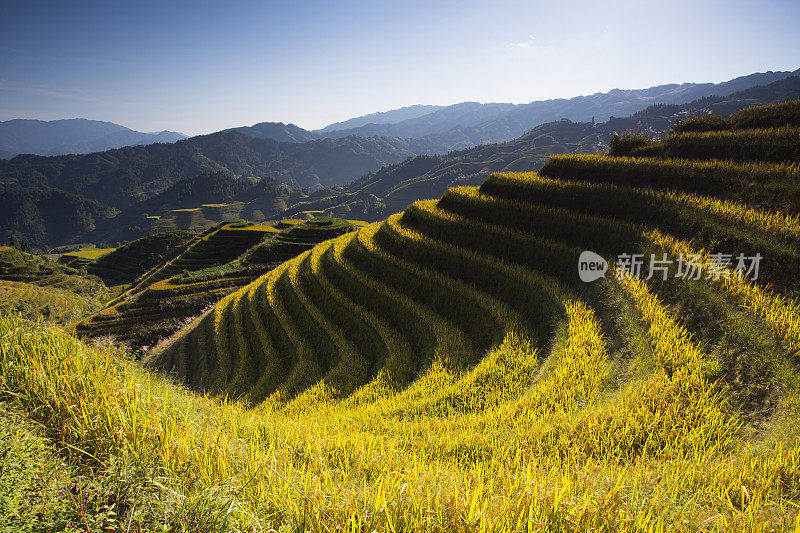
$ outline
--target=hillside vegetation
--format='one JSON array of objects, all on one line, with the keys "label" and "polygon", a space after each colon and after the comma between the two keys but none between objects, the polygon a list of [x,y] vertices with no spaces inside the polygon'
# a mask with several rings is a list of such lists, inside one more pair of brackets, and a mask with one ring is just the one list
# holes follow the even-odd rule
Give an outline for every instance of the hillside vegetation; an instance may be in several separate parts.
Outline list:
[{"label": "hillside vegetation", "polygon": [[129,284],[149,270],[172,258],[195,237],[194,233],[187,231],[173,231],[159,233],[128,242],[104,255],[96,258],[86,266],[87,272],[101,278],[108,285]]},{"label": "hillside vegetation", "polygon": [[154,144],[146,146],[132,146],[98,153],[49,157],[21,155],[9,160],[0,160],[0,184],[31,189],[53,188],[94,200],[121,209],[160,193],[179,180],[199,174],[220,171],[237,175],[269,177],[289,185],[310,188],[347,182],[354,177],[404,159],[415,154],[408,149],[406,141],[383,137],[368,138],[348,137],[340,139],[321,139],[304,143],[278,142],[274,140],[248,137],[235,130],[194,137],[169,144]]},{"label": "hillside vegetation", "polygon": [[100,309],[109,297],[109,291],[102,281],[95,276],[87,275],[85,270],[79,270],[9,246],[0,246],[0,310],[6,313],[14,312],[30,319],[42,318],[47,321],[63,324],[70,324]]},{"label": "hillside vegetation", "polygon": [[99,309],[103,305],[99,300],[79,295],[72,291],[20,282],[0,280],[0,310],[6,313],[17,313],[29,319],[35,320],[40,317],[44,320],[62,324],[70,324]]},{"label": "hillside vegetation", "polygon": [[221,172],[201,174],[180,180],[165,191],[149,199],[132,205],[117,215],[110,224],[105,225],[86,235],[83,239],[94,242],[112,242],[132,240],[154,233],[183,230],[204,231],[226,220],[239,218],[261,222],[273,219],[289,204],[299,201],[307,195],[296,188],[281,184],[274,179],[253,177],[237,177]]},{"label": "hillside vegetation", "polygon": [[[14,407],[48,428],[71,460],[110,478],[107,487],[88,491],[87,510],[109,501],[120,503],[108,529],[389,531],[800,531],[800,312],[798,274],[789,267],[800,264],[800,230],[796,167],[785,162],[725,162],[738,148],[727,143],[709,143],[723,148],[702,159],[565,155],[553,159],[536,173],[495,173],[478,187],[453,187],[441,199],[416,202],[404,212],[317,245],[223,298],[215,307],[150,352],[144,362],[204,394],[195,394],[143,371],[108,348],[90,348],[60,330],[0,316],[0,387]],[[677,261],[638,277],[625,268],[625,253],[690,259],[694,274],[678,276]],[[607,276],[587,284],[578,278],[579,256],[588,249],[609,260]],[[758,278],[719,262],[718,252],[762,257]],[[771,114],[773,107],[749,112]]]},{"label": "hillside vegetation", "polygon": [[[130,243],[96,264],[90,266],[89,270],[106,274],[106,279],[114,277],[124,265],[132,266],[136,264],[134,257],[147,249],[155,253],[157,244],[182,242],[180,247],[174,245],[158,257],[167,258],[140,275],[132,287],[98,313],[83,320],[75,329],[80,336],[97,337],[108,336],[127,343],[131,349],[145,350],[182,327],[186,321],[200,314],[228,294],[248,284],[281,263],[311,248],[318,243],[354,230],[356,226],[350,221],[322,218],[308,221],[293,220],[281,221],[274,227],[243,222],[224,222],[199,235],[175,241],[185,233],[165,233]],[[109,263],[121,266],[108,268]]]},{"label": "hillside vegetation", "polygon": [[0,186],[0,237],[5,243],[12,235],[26,240],[34,247],[71,242],[79,235],[94,231],[97,227],[109,224],[118,211],[101,203],[73,194],[54,189],[26,189],[14,186],[6,187]]},{"label": "hillside vegetation", "polygon": [[0,279],[10,281],[28,283],[38,286],[66,290],[92,298],[104,299],[107,295],[107,289],[101,280],[84,272],[50,260],[42,256],[22,251],[9,246],[0,246]]}]

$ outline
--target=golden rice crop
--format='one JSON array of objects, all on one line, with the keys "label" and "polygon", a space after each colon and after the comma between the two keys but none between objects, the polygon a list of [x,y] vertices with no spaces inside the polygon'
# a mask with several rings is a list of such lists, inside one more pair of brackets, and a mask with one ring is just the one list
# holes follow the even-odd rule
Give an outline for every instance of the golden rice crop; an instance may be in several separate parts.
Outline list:
[{"label": "golden rice crop", "polygon": [[[432,415],[386,417],[386,407],[371,403],[338,409],[324,404],[295,412],[274,411],[268,405],[250,410],[189,395],[142,374],[107,352],[87,348],[59,331],[26,327],[13,318],[0,319],[0,337],[3,341],[3,390],[26,391],[16,400],[40,408],[33,416],[63,429],[60,438],[106,464],[115,456],[158,471],[157,483],[180,511],[188,501],[216,508],[229,527],[249,525],[261,529],[290,525],[311,528],[404,529],[582,530],[590,527],[640,531],[667,522],[687,531],[706,526],[754,530],[765,527],[792,527],[794,513],[791,504],[800,484],[800,450],[778,443],[765,455],[743,444],[722,443],[712,450],[703,445],[710,440],[719,444],[726,425],[693,403],[682,402],[673,410],[643,418],[638,396],[623,391],[610,399],[594,393],[600,412],[567,433],[558,441],[563,457],[531,451],[530,438],[552,426],[552,409],[529,406],[524,417],[501,407],[460,415],[438,410]],[[653,422],[674,437],[659,446],[644,445],[636,462],[619,462],[619,455],[591,453],[599,437],[624,435],[629,443],[653,434]],[[581,315],[569,335],[577,339],[564,348],[574,354],[561,357],[568,368],[576,368],[577,353],[602,365],[602,352],[591,348],[599,339],[584,327],[587,312],[576,305],[572,315]],[[652,406],[670,407],[678,397],[667,388],[647,386]],[[564,404],[586,413],[562,385],[570,382],[556,379],[546,390],[565,392]],[[686,407],[698,414],[679,425],[667,424]],[[489,446],[491,454],[475,454],[476,444]],[[690,450],[671,461],[676,449]],[[617,426],[624,419],[639,425]],[[680,356],[664,354],[665,359],[681,360]],[[58,360],[59,374],[49,371]],[[144,515],[136,520],[158,520]]]},{"label": "golden rice crop", "polygon": [[[177,374],[194,392],[178,387],[104,347],[89,347],[58,329],[0,315],[0,400],[28,410],[71,459],[114,476],[135,477],[164,504],[133,511],[135,497],[123,494],[120,508],[131,529],[390,531],[800,531],[800,437],[791,420],[797,417],[798,360],[780,360],[775,410],[750,423],[730,401],[730,384],[712,371],[720,350],[734,349],[744,371],[758,354],[749,346],[716,345],[690,324],[690,299],[709,294],[777,336],[788,353],[800,353],[800,307],[779,290],[735,277],[698,281],[707,291],[665,298],[683,286],[613,276],[592,286],[576,282],[577,257],[583,247],[610,255],[619,247],[699,255],[708,269],[705,242],[743,243],[792,256],[800,230],[797,216],[713,197],[732,182],[769,184],[758,191],[793,190],[798,169],[788,165],[571,156],[554,158],[545,173],[598,182],[589,184],[525,174],[494,175],[480,188],[453,189],[441,201],[419,201],[405,212],[317,246],[224,298],[216,307],[152,353],[147,364]],[[642,216],[651,207],[659,212],[652,228]],[[672,232],[698,230],[695,243]],[[740,324],[729,315],[718,316],[727,328]]]},{"label": "golden rice crop", "polygon": [[[733,201],[687,193],[682,191],[662,191],[645,188],[626,189],[612,184],[550,179],[534,173],[496,173],[484,182],[481,188],[494,194],[505,189],[510,194],[532,201],[537,201],[537,195],[549,190],[560,190],[573,194],[584,191],[595,199],[609,197],[618,201],[623,197],[628,196],[649,207],[655,202],[686,206],[710,214],[719,216],[723,219],[740,224],[742,227],[755,228],[777,235],[781,235],[793,238],[800,238],[800,214],[791,215],[781,212],[752,208]],[[591,207],[585,203],[580,204],[574,196],[572,207]],[[452,192],[447,192],[446,200]]]}]

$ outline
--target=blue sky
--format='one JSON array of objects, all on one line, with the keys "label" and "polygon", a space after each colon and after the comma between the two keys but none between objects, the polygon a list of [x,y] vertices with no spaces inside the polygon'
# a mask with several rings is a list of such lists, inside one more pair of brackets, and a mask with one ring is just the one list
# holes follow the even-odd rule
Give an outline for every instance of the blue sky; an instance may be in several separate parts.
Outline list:
[{"label": "blue sky", "polygon": [[350,117],[419,103],[448,104],[464,101],[524,103],[535,100],[590,94],[615,88],[640,88],[671,82],[717,82],[758,71],[800,68],[800,1],[772,1],[512,1],[293,1],[104,1],[0,1],[0,121],[15,118],[53,119],[79,117],[113,121],[141,131],[171,130],[194,134],[265,121],[282,121],[313,129]]}]

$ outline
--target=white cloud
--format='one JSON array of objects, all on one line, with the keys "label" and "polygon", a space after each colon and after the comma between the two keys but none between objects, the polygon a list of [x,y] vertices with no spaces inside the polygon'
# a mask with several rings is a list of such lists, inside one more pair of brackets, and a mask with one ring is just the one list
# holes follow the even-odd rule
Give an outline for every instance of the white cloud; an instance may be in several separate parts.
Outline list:
[{"label": "white cloud", "polygon": [[530,34],[527,40],[510,43],[509,47],[516,50],[528,53],[543,54],[549,54],[555,52],[555,48],[553,45],[538,43],[536,41],[536,37]]}]

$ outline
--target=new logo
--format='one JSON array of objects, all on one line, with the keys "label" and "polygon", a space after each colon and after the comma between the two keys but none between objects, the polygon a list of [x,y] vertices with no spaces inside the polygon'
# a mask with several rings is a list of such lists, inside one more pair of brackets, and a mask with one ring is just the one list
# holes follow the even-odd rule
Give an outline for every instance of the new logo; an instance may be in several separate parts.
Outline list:
[{"label": "new logo", "polygon": [[601,256],[591,251],[584,251],[579,255],[578,272],[581,281],[588,283],[592,282],[605,276],[608,269],[608,262]]}]

